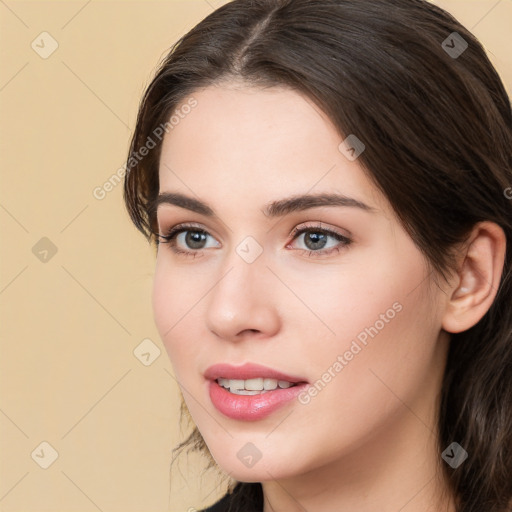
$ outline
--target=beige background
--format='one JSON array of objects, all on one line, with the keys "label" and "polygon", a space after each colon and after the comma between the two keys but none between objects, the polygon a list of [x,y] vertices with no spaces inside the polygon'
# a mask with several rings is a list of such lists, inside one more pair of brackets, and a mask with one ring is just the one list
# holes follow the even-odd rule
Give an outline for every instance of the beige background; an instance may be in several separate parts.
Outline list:
[{"label": "beige background", "polygon": [[[0,221],[2,244],[0,275],[1,346],[0,373],[0,510],[6,512],[75,511],[79,512],[192,511],[215,501],[225,489],[212,477],[199,478],[199,459],[182,457],[181,471],[174,470],[169,491],[169,467],[171,448],[183,438],[178,425],[179,393],[170,364],[153,322],[150,299],[154,257],[151,249],[130,223],[122,202],[122,185],[117,185],[101,201],[92,195],[122,166],[137,113],[138,101],[160,58],[174,41],[224,1],[100,1],[25,2],[0,0],[0,148],[1,164]],[[510,92],[512,88],[512,0],[438,1],[481,39]],[[54,44],[45,31],[59,44],[57,50],[44,60],[40,55]],[[40,443],[49,443],[59,456],[46,470],[40,466],[51,461],[51,448]],[[146,366],[133,351],[147,338],[141,349]],[[53,256],[50,245],[41,238],[47,237],[58,251]]]}]

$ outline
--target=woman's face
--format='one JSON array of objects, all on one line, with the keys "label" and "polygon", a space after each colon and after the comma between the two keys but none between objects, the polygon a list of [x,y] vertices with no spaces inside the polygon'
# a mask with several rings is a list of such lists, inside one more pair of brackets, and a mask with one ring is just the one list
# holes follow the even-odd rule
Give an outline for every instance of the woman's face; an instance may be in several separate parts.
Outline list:
[{"label": "woman's face", "polygon": [[[261,481],[291,477],[344,461],[345,468],[377,463],[397,437],[410,440],[410,452],[430,434],[435,422],[434,400],[442,379],[448,339],[440,334],[443,309],[449,297],[435,286],[423,256],[399,223],[386,199],[364,174],[354,151],[340,151],[341,137],[325,115],[306,98],[288,89],[257,89],[227,84],[194,92],[194,108],[182,108],[163,141],[159,173],[161,194],[180,194],[208,206],[194,212],[192,202],[161,201],[158,210],[159,233],[165,236],[176,224],[186,225],[171,243],[161,243],[158,250],[153,295],[155,321],[191,415],[221,469],[240,481]],[[209,394],[214,383],[204,375],[209,367],[222,362],[235,366],[253,362],[305,381],[298,395],[273,409],[261,407],[262,396],[289,393],[276,390],[259,395],[239,395],[215,387],[215,406]],[[293,208],[275,207],[264,213],[269,206],[304,194],[313,198],[323,194],[344,196],[348,201],[302,201]],[[373,141],[363,140],[367,149]]]}]

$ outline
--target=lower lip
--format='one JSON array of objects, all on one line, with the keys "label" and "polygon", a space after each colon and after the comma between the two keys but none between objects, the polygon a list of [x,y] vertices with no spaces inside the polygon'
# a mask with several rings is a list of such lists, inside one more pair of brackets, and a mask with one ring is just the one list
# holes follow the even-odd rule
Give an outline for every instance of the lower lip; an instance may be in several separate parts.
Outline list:
[{"label": "lower lip", "polygon": [[247,421],[253,421],[262,419],[298,396],[309,384],[303,383],[287,388],[280,388],[260,394],[252,395],[238,395],[232,393],[214,381],[210,381],[209,394],[211,400],[213,404],[222,414],[233,419]]}]

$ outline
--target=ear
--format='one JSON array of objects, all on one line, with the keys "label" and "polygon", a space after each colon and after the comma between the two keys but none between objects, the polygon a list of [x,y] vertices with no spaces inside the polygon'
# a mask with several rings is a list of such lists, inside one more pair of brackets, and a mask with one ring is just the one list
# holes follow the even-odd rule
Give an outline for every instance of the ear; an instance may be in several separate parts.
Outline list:
[{"label": "ear", "polygon": [[464,246],[465,250],[456,276],[455,283],[447,292],[451,295],[447,303],[441,327],[452,334],[467,330],[479,322],[492,305],[498,290],[503,270],[506,248],[506,237],[502,228],[494,223],[486,221],[476,224]]}]

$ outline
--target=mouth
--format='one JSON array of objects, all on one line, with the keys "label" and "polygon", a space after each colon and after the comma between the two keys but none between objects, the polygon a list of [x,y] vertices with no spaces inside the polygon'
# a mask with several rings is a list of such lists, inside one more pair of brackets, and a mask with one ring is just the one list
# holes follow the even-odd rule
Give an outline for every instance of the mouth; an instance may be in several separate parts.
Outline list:
[{"label": "mouth", "polygon": [[252,421],[261,420],[279,409],[292,403],[309,385],[308,381],[301,377],[297,377],[259,364],[247,363],[241,366],[235,366],[227,364],[217,364],[209,367],[204,374],[208,382],[208,395],[214,407],[225,416],[235,420],[244,421]]}]

